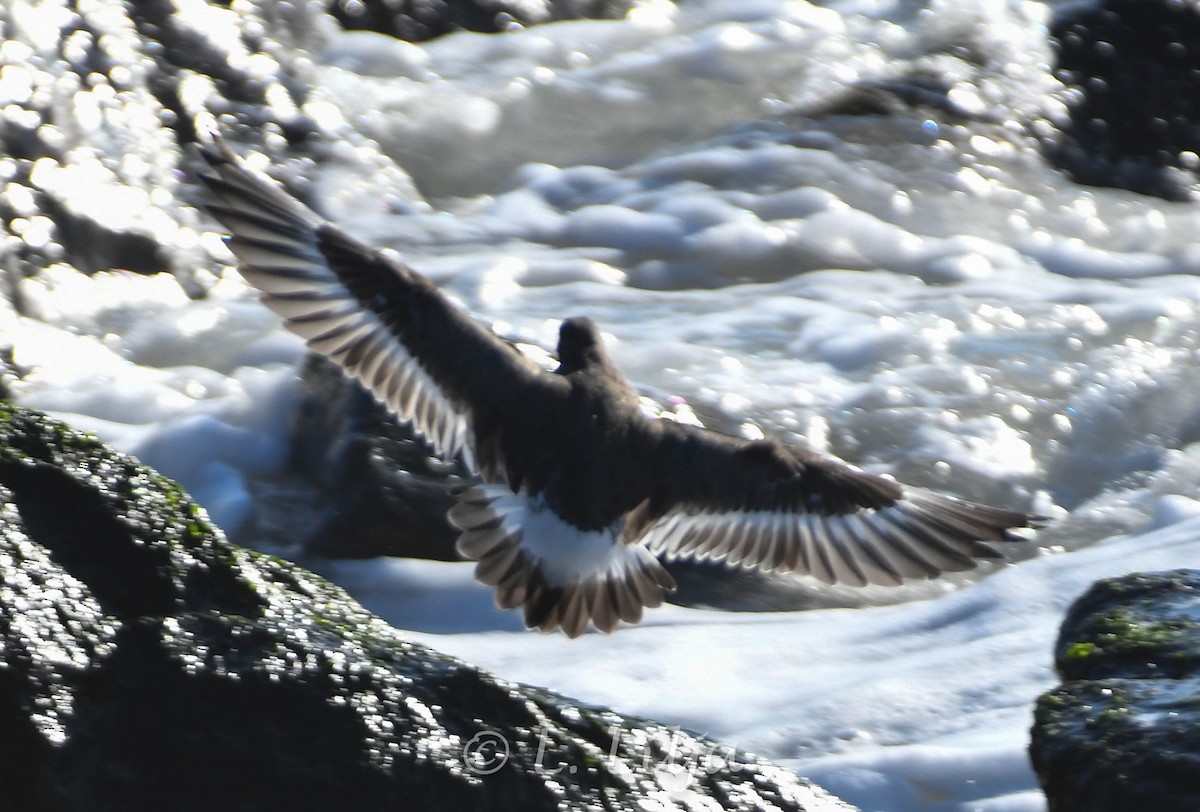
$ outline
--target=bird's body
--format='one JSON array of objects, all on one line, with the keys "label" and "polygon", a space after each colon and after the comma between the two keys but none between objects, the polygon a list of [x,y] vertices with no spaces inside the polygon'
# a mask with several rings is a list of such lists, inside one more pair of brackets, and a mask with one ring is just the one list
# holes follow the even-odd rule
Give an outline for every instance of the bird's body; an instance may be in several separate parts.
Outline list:
[{"label": "bird's body", "polygon": [[797,446],[766,439],[751,441],[644,415],[637,393],[608,357],[596,325],[588,318],[568,318],[560,328],[557,371],[544,371],[455,306],[421,275],[343,233],[240,164],[221,142],[202,151],[213,170],[203,176],[216,200],[208,207],[231,231],[229,243],[247,280],[263,292],[263,300],[315,351],[329,357],[429,440],[439,455],[461,458],[478,477],[457,490],[449,518],[461,532],[457,549],[477,563],[477,578],[495,587],[498,606],[523,609],[527,626],[579,635],[590,621],[603,632],[640,619],[643,607],[657,606],[675,585],[658,558],[692,557],[768,571],[808,573],[828,583],[894,584],[976,566],[977,559],[999,557],[985,542],[1013,540],[1010,528],[1031,526],[1031,517],[901,485]]}]

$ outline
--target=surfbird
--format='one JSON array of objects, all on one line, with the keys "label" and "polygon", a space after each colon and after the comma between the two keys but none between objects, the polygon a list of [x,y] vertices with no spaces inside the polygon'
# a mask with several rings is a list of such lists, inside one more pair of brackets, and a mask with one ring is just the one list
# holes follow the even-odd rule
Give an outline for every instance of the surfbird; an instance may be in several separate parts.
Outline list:
[{"label": "surfbird", "polygon": [[1019,540],[1013,529],[1038,525],[1034,517],[907,486],[793,444],[771,439],[745,439],[646,415],[634,389],[613,363],[592,319],[574,316],[560,323],[556,370],[546,371],[463,311],[417,271],[350,236],[291,197],[273,181],[249,169],[222,140],[200,148],[208,166],[201,175],[212,195],[207,208],[229,231],[228,243],[242,274],[289,329],[368,388],[400,421],[408,421],[443,458],[462,460],[474,477],[456,489],[448,519],[460,532],[456,549],[475,562],[477,580],[494,587],[498,607],[523,609],[526,626],[577,637],[591,624],[604,633],[641,620],[644,607],[658,607],[675,584],[661,561],[688,557],[767,572],[808,574],[828,584],[895,584],[973,568],[979,560],[1002,557],[989,543]]}]

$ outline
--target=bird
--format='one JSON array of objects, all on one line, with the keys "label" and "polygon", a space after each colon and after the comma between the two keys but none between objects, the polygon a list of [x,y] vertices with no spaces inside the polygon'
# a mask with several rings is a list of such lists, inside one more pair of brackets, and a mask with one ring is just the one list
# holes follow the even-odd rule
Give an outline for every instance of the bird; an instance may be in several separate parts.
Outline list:
[{"label": "bird", "polygon": [[289,330],[362,384],[400,421],[407,421],[443,459],[461,461],[471,476],[453,488],[448,518],[457,533],[456,550],[474,563],[476,580],[492,587],[500,609],[520,609],[527,628],[579,637],[590,625],[604,634],[641,621],[644,609],[659,607],[676,584],[663,563],[683,559],[723,562],[726,567],[812,576],[826,584],[895,585],[973,568],[982,560],[1004,558],[990,543],[1024,540],[1020,529],[1041,526],[1041,517],[972,502],[867,472],[834,457],[770,437],[748,439],[646,414],[637,392],[608,355],[598,324],[584,315],[565,318],[558,333],[556,369],[540,366],[449,299],[431,281],[403,262],[351,236],[295,199],[274,181],[248,167],[218,134],[198,147],[205,163],[199,175],[207,189],[206,208],[227,231],[226,241],[242,275]]}]

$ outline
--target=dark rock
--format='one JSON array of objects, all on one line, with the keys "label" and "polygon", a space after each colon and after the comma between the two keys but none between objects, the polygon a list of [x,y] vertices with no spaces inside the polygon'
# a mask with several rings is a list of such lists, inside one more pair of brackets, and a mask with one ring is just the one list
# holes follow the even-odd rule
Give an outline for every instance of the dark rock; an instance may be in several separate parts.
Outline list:
[{"label": "dark rock", "polygon": [[6,400],[11,398],[10,386],[12,382],[23,377],[24,371],[14,360],[14,351],[12,346],[0,345],[0,400]]},{"label": "dark rock", "polygon": [[[343,375],[338,367],[316,355],[307,356],[301,372],[303,398],[292,436],[292,449],[285,480],[258,492],[256,521],[238,535],[249,543],[268,541],[277,547],[329,558],[364,558],[385,555],[459,561],[454,548],[457,535],[445,516],[453,501],[447,489],[466,470],[436,459],[428,445],[395,420],[362,386]],[[305,494],[308,510],[296,510],[297,493]]]},{"label": "dark rock", "polygon": [[1139,678],[1184,678],[1200,674],[1200,639],[1195,635],[1200,628],[1200,572],[1183,570],[1168,573],[1136,574],[1100,581],[1075,602],[1064,621],[1056,648],[1056,664],[1062,678],[1067,681],[1104,679],[1110,677]]},{"label": "dark rock", "polygon": [[544,690],[508,683],[414,643],[357,605],[342,590],[291,564],[229,545],[181,489],[138,463],[37,414],[1,403],[0,418],[0,792],[5,810],[145,810],[378,809],[545,810],[563,808],[681,808],[696,794],[727,809],[846,810],[847,806],[776,766],[701,738],[598,708],[581,706]]},{"label": "dark rock", "polygon": [[330,148],[318,144],[349,143],[358,148],[340,153],[339,161],[371,165],[362,175],[386,177],[390,188],[405,188],[406,175],[339,121],[315,121],[306,113],[308,52],[319,51],[338,25],[317,3],[248,4],[233,14],[225,4],[186,3],[181,0],[146,0],[125,4],[36,3],[31,0],[14,0],[5,7],[15,19],[55,14],[54,39],[48,39],[49,28],[17,26],[6,32],[5,61],[12,88],[29,87],[30,92],[13,94],[0,115],[0,219],[17,239],[0,241],[0,265],[19,280],[53,264],[66,264],[88,274],[111,269],[174,274],[192,295],[202,296],[220,266],[204,247],[203,222],[185,183],[193,158],[186,147],[221,117],[221,128],[271,156],[274,175],[305,199],[313,162],[327,159]]},{"label": "dark rock", "polygon": [[632,5],[632,0],[331,0],[329,7],[331,13],[346,30],[371,30],[411,42],[425,41],[459,30],[494,33],[556,20],[589,18],[598,19],[616,19],[624,16]]},{"label": "dark rock", "polygon": [[[209,14],[198,18],[195,6],[187,10],[179,0],[140,0],[131,10],[130,21],[148,52],[154,54],[154,70],[147,76],[147,88],[169,114],[165,122],[175,129],[181,145],[195,141],[197,125],[212,115],[231,114],[250,130],[268,129],[294,143],[303,142],[316,128],[303,114],[301,109],[308,96],[308,85],[298,77],[294,60],[270,45],[272,41],[302,46],[319,41],[318,20],[303,13],[266,19],[259,15],[274,13],[270,10],[233,15]],[[270,29],[271,39],[266,38],[264,29]]]},{"label": "dark rock", "polygon": [[149,90],[169,62],[151,56],[154,46],[139,37],[130,12],[155,6],[147,1],[130,7],[59,4],[58,12],[45,5],[30,10],[22,0],[7,5],[12,16],[55,14],[57,42],[49,43],[34,28],[17,25],[7,32],[6,63],[16,87],[25,82],[34,92],[13,95],[0,118],[0,143],[5,159],[6,186],[0,193],[0,217],[19,238],[2,246],[4,266],[26,277],[53,263],[68,263],[85,274],[115,268],[145,273],[171,271],[184,280],[208,262],[193,240],[177,240],[172,226],[165,235],[163,210],[175,214],[180,179],[170,155],[172,141],[161,123],[165,114]]},{"label": "dark rock", "polygon": [[1053,812],[1125,812],[1134,808],[1184,812],[1200,806],[1200,669],[1200,571],[1180,570],[1162,573],[1136,574],[1100,581],[1076,601],[1064,621],[1056,647],[1056,666],[1064,684],[1038,699],[1029,753]]},{"label": "dark rock", "polygon": [[83,273],[92,274],[102,270],[119,269],[146,274],[158,273],[171,269],[171,256],[157,240],[153,234],[130,227],[113,227],[103,223],[86,213],[73,209],[69,200],[47,195],[43,199],[42,211],[55,223],[57,240],[65,256],[69,257],[72,265]]},{"label": "dark rock", "polygon": [[1070,113],[1047,143],[1047,157],[1081,183],[1125,188],[1174,200],[1193,197],[1200,172],[1200,28],[1200,6],[1193,0],[1106,0],[1100,3],[1070,4],[1056,17],[1051,31],[1057,50],[1057,75],[1070,89],[1065,99]]}]

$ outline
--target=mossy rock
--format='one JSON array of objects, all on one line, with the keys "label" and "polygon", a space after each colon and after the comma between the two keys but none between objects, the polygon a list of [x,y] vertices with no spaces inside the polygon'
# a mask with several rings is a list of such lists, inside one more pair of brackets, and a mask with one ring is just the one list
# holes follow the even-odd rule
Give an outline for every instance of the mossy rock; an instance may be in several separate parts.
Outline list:
[{"label": "mossy rock", "polygon": [[[851,808],[766,761],[658,724],[579,704],[540,689],[509,683],[413,642],[359,606],[343,590],[290,563],[231,545],[178,486],[135,461],[34,412],[0,403],[0,808],[18,810],[140,810],[385,809],[532,810],[569,808],[681,808],[692,799],[745,810],[842,810]],[[500,738],[508,749],[507,761],[494,771]]]},{"label": "mossy rock", "polygon": [[1062,625],[1056,649],[1056,667],[1064,680],[1098,679],[1110,676],[1136,677],[1141,676],[1188,677],[1200,672],[1200,646],[1196,643],[1200,625],[1195,610],[1200,600],[1200,586],[1194,571],[1182,570],[1168,573],[1137,573],[1097,582],[1072,607]]},{"label": "mossy rock", "polygon": [[1158,573],[1138,573],[1099,581],[1074,603],[1063,622],[1056,648],[1056,665],[1063,684],[1038,699],[1029,754],[1053,812],[1115,812],[1143,808],[1164,812],[1190,812],[1200,808],[1200,655],[1200,571],[1178,570]]},{"label": "mossy rock", "polygon": [[1040,697],[1035,711],[1034,736],[1031,754],[1053,811],[1074,810],[1123,810],[1146,809],[1179,811],[1200,809],[1200,728],[1197,724],[1197,712],[1200,708],[1200,685],[1191,680],[1113,678],[1070,682]]}]

